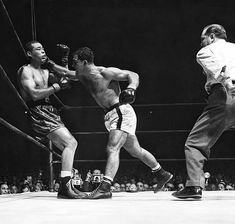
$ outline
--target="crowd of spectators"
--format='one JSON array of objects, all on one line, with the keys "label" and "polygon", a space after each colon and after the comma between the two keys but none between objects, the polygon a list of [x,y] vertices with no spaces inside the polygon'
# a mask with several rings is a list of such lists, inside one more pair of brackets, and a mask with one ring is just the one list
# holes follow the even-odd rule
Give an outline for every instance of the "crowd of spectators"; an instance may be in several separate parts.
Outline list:
[{"label": "crowd of spectators", "polygon": [[[41,170],[34,174],[26,175],[21,177],[13,176],[12,177],[6,176],[0,177],[0,194],[12,194],[28,192],[48,191],[49,190],[57,192],[59,187],[59,178],[56,178],[54,181],[53,189],[49,189],[49,185],[48,178],[43,178],[43,173]],[[127,171],[123,173],[119,171],[114,181],[112,187],[112,192],[130,192],[151,191],[152,189],[152,185],[156,183],[153,177],[152,179],[151,173],[147,172],[138,172],[138,175],[134,175]],[[72,184],[78,189],[82,191],[89,192],[95,189],[99,184],[102,181],[103,175],[100,169],[95,169],[92,171],[84,172],[80,172],[76,169],[73,169],[73,175]],[[206,186],[204,190],[208,191],[225,190],[235,190],[235,174],[229,174],[225,172],[211,173],[207,172],[205,173],[206,181]],[[180,172],[178,173],[174,173],[173,179],[168,182],[163,189],[163,191],[173,191],[183,189],[185,181],[186,175]]]}]

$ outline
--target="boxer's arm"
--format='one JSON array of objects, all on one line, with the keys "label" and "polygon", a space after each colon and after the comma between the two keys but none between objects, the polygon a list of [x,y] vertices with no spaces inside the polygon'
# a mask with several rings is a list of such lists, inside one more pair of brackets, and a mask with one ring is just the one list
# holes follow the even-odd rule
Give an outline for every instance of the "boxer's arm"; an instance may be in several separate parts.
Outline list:
[{"label": "boxer's arm", "polygon": [[48,82],[49,83],[51,84],[58,83],[61,77],[58,76],[53,73],[49,73]]},{"label": "boxer's arm", "polygon": [[77,81],[79,80],[77,76],[76,71],[70,70],[65,67],[61,66],[57,64],[54,64],[52,68],[52,72],[53,71],[59,76],[65,76],[72,80]]},{"label": "boxer's arm", "polygon": [[52,86],[47,88],[43,88],[43,89],[38,87],[35,82],[33,76],[33,74],[31,70],[25,67],[22,72],[20,80],[22,86],[25,92],[30,96],[32,100],[36,101],[37,100],[43,99],[47,97],[56,92],[56,88]]},{"label": "boxer's arm", "polygon": [[102,72],[108,79],[110,79],[118,81],[128,81],[129,84],[128,84],[127,88],[131,88],[136,90],[139,85],[139,75],[137,73],[127,70],[122,70],[118,68],[110,67],[108,68],[104,68]]}]

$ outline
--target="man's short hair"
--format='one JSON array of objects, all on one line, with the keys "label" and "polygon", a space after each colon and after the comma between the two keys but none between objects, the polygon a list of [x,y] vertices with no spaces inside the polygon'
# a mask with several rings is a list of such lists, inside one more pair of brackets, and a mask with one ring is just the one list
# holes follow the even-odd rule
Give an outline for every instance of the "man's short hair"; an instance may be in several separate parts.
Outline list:
[{"label": "man's short hair", "polygon": [[25,51],[28,52],[28,51],[32,52],[33,48],[33,44],[36,43],[40,43],[38,41],[34,40],[32,41],[30,41],[25,44]]},{"label": "man's short hair", "polygon": [[217,38],[223,39],[227,40],[227,35],[225,29],[222,25],[216,24],[212,24],[207,26],[203,29],[205,31],[205,35],[207,35],[207,36],[211,34],[212,33],[214,33]]},{"label": "man's short hair", "polygon": [[78,60],[84,61],[85,60],[89,63],[93,63],[94,61],[94,53],[90,48],[86,47],[81,47],[83,48],[79,48],[74,54],[74,56],[76,56]]}]

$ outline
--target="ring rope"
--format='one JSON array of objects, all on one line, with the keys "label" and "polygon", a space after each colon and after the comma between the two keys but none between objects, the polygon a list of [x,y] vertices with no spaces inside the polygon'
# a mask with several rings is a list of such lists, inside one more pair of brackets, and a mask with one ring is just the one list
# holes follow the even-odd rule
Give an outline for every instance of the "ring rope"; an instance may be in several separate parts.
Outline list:
[{"label": "ring rope", "polygon": [[27,139],[28,140],[32,142],[43,149],[47,151],[52,153],[60,158],[62,157],[57,153],[47,147],[36,140],[32,137],[25,133],[19,129],[12,125],[8,122],[2,118],[0,116],[0,123],[11,130]]},{"label": "ring rope", "polygon": [[[152,131],[136,131],[137,135],[139,133],[174,133],[172,132],[181,133],[186,133],[191,131],[189,130],[156,130]],[[96,135],[103,134],[107,134],[109,133],[105,131],[89,132],[84,132],[80,131],[82,132],[72,132],[72,134],[77,135],[94,135],[92,134]]]},{"label": "ring rope", "polygon": [[20,39],[15,29],[11,19],[5,6],[2,0],[0,0],[1,5],[3,9],[4,13],[7,18],[10,25],[17,39],[18,43],[19,43],[22,50],[26,58],[27,56],[27,55],[21,41],[20,40]]},{"label": "ring rope", "polygon": [[2,66],[0,64],[0,73],[9,86],[13,91],[16,95],[18,99],[24,108],[25,110],[25,112],[30,112],[30,110],[25,102],[17,90],[13,84],[10,80],[8,76]]},{"label": "ring rope", "polygon": [[[149,134],[154,133],[187,133],[191,131],[191,129],[180,129],[176,130],[161,130],[145,131],[136,131],[137,135],[139,133],[145,133]],[[87,131],[89,132],[84,132],[80,131],[82,132],[72,132],[73,135],[94,135],[92,134],[96,135],[103,134],[108,134],[108,132],[104,131],[91,132]],[[234,128],[230,128],[232,129],[225,130],[228,131],[234,131]]]},{"label": "ring rope", "polygon": [[[233,157],[229,158],[226,157],[222,158],[210,158],[207,160],[212,161],[235,161],[235,158]],[[102,163],[108,161],[105,159],[102,159],[98,160],[74,160],[74,162],[78,162],[80,163],[85,162],[83,163],[90,162],[100,162]],[[158,161],[167,162],[181,161],[185,161],[185,159],[159,159],[161,158],[157,159]],[[141,162],[140,160],[136,159],[120,159],[120,162]],[[57,161],[55,160],[51,163],[56,164],[62,163],[60,162],[62,161]]]},{"label": "ring rope", "polygon": [[35,13],[34,0],[31,0],[31,20],[32,34],[32,39],[35,40],[37,39],[36,33],[37,35],[36,30],[36,26]]},{"label": "ring rope", "polygon": [[[163,103],[147,104],[149,103],[145,104],[134,104],[131,106],[136,107],[145,107],[162,106],[198,106],[196,105],[202,106],[207,104],[203,102],[199,102],[197,103]],[[66,106],[66,109],[70,110],[75,109],[101,109],[100,106]]]}]

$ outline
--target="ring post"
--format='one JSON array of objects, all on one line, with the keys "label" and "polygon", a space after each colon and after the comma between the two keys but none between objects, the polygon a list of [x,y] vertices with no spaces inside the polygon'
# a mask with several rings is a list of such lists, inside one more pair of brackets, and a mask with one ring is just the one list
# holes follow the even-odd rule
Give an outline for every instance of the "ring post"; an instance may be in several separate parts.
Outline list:
[{"label": "ring post", "polygon": [[[51,152],[49,152],[49,192],[53,192],[54,190],[53,186],[54,184],[54,177],[53,162],[53,153]],[[51,141],[49,141],[49,147],[52,151],[53,150],[53,146]]]}]

